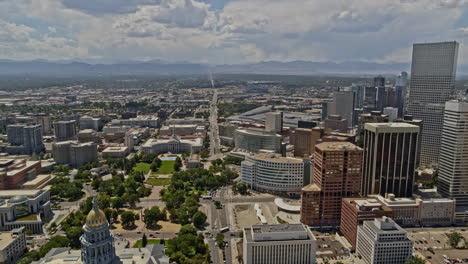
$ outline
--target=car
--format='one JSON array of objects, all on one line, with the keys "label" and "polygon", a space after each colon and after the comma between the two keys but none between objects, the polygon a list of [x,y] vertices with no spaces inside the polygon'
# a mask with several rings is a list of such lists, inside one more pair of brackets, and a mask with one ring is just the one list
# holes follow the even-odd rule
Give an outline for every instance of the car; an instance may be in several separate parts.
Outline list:
[{"label": "car", "polygon": [[151,237],[154,237],[154,235],[152,234],[148,235]]},{"label": "car", "polygon": [[137,234],[141,234],[143,232],[139,231],[138,230]]},{"label": "car", "polygon": [[161,233],[158,231],[154,233],[159,234]]}]

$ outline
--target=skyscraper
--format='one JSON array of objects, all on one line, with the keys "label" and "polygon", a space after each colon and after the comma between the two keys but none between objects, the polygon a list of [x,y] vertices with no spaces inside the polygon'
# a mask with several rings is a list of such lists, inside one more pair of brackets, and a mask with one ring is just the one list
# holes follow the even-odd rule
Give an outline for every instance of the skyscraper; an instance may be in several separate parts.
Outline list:
[{"label": "skyscraper", "polygon": [[423,167],[428,167],[437,166],[439,154],[445,103],[451,99],[454,93],[459,43],[453,41],[451,42],[429,43],[413,44],[413,50],[410,85],[408,103],[408,113],[423,121],[424,127],[421,133],[421,142],[420,165]]},{"label": "skyscraper", "polygon": [[354,106],[355,101],[354,98],[355,94],[351,91],[338,91],[340,92],[335,92],[333,95],[333,101],[330,105],[330,108],[328,112],[328,115],[339,115],[345,119],[347,120],[348,127],[352,126]]},{"label": "skyscraper", "polygon": [[280,133],[282,132],[283,124],[283,112],[271,112],[265,114],[266,118],[265,125],[265,129],[268,131],[277,132],[275,133]]},{"label": "skyscraper", "polygon": [[408,73],[406,72],[401,72],[401,73],[397,78],[395,83],[396,97],[396,108],[398,108],[398,117],[401,118],[404,116],[406,107],[406,97],[408,81]]},{"label": "skyscraper", "polygon": [[444,197],[455,199],[457,205],[468,206],[468,101],[464,100],[454,100],[446,103],[441,144],[439,163],[438,190]]},{"label": "skyscraper", "polygon": [[324,142],[316,145],[314,157],[313,184],[305,187],[302,190],[301,222],[313,226],[339,226],[341,215],[342,198],[351,197],[357,197],[359,193],[361,178],[362,149],[349,142]]},{"label": "skyscraper", "polygon": [[410,124],[404,123],[367,123],[364,127],[363,149],[364,149],[362,188],[361,193],[364,197],[371,194],[379,194],[383,196],[388,193],[392,193],[397,197],[411,197],[413,189],[415,175],[415,171],[417,167],[417,156],[418,136],[420,131],[420,127]]}]

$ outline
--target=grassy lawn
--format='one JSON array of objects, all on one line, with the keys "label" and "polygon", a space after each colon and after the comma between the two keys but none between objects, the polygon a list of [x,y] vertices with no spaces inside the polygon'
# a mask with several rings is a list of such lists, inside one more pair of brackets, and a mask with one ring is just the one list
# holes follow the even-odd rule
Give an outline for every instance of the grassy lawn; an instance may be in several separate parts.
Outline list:
[{"label": "grassy lawn", "polygon": [[160,167],[159,167],[157,172],[155,173],[158,174],[170,174],[174,173],[174,167],[175,161],[167,160],[163,160]]},{"label": "grassy lawn", "polygon": [[[160,244],[160,239],[148,239],[147,242],[148,240],[148,245],[156,244]],[[142,247],[142,239],[141,239],[137,241],[133,247],[134,248],[138,248]]]},{"label": "grassy lawn", "polygon": [[28,221],[37,220],[37,216],[36,214],[33,214],[26,216],[16,219],[16,221]]},{"label": "grassy lawn", "polygon": [[151,164],[147,163],[137,163],[133,169],[134,171],[143,172],[145,174],[149,172]]},{"label": "grassy lawn", "polygon": [[169,178],[157,178],[151,177],[145,182],[148,184],[155,186],[162,186],[169,185],[171,183],[171,179]]}]

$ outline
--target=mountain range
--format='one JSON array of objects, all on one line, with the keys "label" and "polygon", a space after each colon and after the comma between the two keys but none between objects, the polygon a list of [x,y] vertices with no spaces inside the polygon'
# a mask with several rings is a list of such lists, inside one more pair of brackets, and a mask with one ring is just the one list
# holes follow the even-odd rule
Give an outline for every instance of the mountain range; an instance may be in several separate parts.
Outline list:
[{"label": "mountain range", "polygon": [[[363,62],[357,61],[337,63],[333,62],[322,62],[300,61],[283,62],[271,61],[246,64],[216,65],[209,65],[186,62],[169,62],[158,60],[143,62],[130,61],[111,64],[93,64],[84,62],[70,61],[48,61],[44,60],[24,61],[0,60],[0,75],[25,74],[56,75],[106,75],[113,74],[117,75],[126,74],[149,74],[156,75],[179,74],[206,74],[210,71],[216,74],[264,74],[287,75],[314,75],[363,76],[380,74],[387,75],[395,75],[402,71],[410,71],[410,63],[385,63]],[[458,76],[468,76],[468,65],[459,65],[458,70]]]}]

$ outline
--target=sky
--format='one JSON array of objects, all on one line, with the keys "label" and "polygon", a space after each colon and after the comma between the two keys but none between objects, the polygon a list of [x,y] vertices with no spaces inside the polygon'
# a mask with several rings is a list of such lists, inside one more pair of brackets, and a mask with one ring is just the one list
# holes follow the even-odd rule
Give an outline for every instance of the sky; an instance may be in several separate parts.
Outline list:
[{"label": "sky", "polygon": [[413,43],[455,40],[460,42],[459,64],[468,64],[468,0],[0,0],[0,59],[23,60],[45,59],[50,60],[77,60],[91,62],[111,62],[162,60],[172,62],[182,61],[212,64],[233,64],[266,61],[366,61],[383,63],[396,62],[409,62],[411,58],[411,47]]}]

